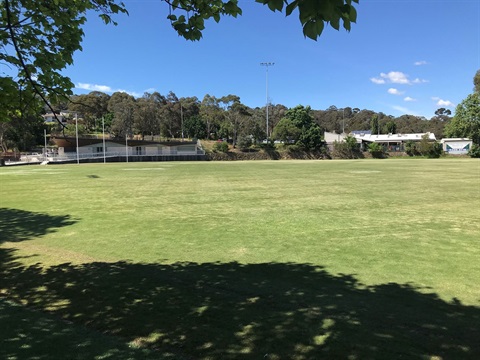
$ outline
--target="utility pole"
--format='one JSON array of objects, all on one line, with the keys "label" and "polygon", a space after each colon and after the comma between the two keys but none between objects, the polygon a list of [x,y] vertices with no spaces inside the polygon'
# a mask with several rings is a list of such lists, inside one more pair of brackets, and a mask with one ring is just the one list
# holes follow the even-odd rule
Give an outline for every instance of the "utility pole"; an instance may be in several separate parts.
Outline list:
[{"label": "utility pole", "polygon": [[184,140],[184,130],[183,113],[183,107],[181,101],[180,102],[181,118],[181,131],[182,143]]},{"label": "utility pole", "polygon": [[259,64],[266,67],[266,137],[268,141],[269,135],[269,108],[268,89],[268,68],[269,66],[273,66],[276,63],[270,62],[263,62]]},{"label": "utility pole", "polygon": [[77,160],[77,164],[80,164],[79,159],[79,149],[78,132],[78,116],[76,112],[75,114],[75,119],[76,137],[76,150]]},{"label": "utility pole", "polygon": [[44,129],[44,161],[47,161],[47,144],[46,129]]},{"label": "utility pole", "polygon": [[103,146],[103,155],[104,165],[106,162],[106,156],[105,139],[105,131],[104,116],[102,116],[102,130]]}]

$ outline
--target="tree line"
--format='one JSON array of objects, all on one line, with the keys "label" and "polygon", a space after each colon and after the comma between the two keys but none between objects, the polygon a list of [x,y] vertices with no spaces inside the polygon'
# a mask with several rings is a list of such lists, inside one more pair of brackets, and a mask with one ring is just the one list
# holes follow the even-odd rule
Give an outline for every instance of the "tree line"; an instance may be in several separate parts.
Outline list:
[{"label": "tree line", "polygon": [[207,94],[201,100],[196,97],[179,97],[172,91],[165,95],[156,92],[146,93],[138,99],[124,92],[116,92],[111,95],[97,91],[86,94],[72,96],[62,101],[58,101],[52,108],[56,113],[66,112],[70,113],[70,122],[65,128],[54,122],[53,127],[45,124],[42,115],[49,111],[50,107],[38,107],[25,112],[18,111],[10,113],[10,121],[0,121],[0,145],[3,151],[12,150],[27,151],[43,143],[44,128],[49,134],[66,135],[74,135],[77,130],[73,122],[74,114],[78,115],[78,131],[80,135],[97,134],[104,131],[115,138],[156,136],[166,139],[194,138],[215,140],[220,139],[228,140],[235,147],[240,140],[242,146],[269,139],[297,145],[306,150],[312,150],[320,147],[323,132],[349,133],[353,131],[369,130],[376,134],[401,133],[434,133],[438,139],[445,137],[466,137],[472,139],[475,144],[480,145],[480,69],[474,77],[474,91],[457,106],[454,117],[449,109],[439,108],[431,119],[411,115],[393,116],[371,110],[354,107],[339,108],[332,106],[324,110],[315,110],[308,106],[299,105],[290,109],[280,104],[269,104],[268,137],[266,126],[266,107],[252,108],[242,103],[239,96],[233,95],[218,97]]},{"label": "tree line", "polygon": [[[251,108],[241,102],[240,97],[233,95],[218,97],[206,94],[201,100],[196,97],[179,97],[173,92],[163,95],[157,92],[145,93],[140,99],[123,92],[117,92],[110,95],[97,91],[86,94],[72,96],[67,100],[52,106],[56,113],[67,111],[70,115],[70,123],[64,129],[57,124],[47,129],[49,133],[60,135],[74,135],[76,130],[73,122],[74,114],[78,115],[78,130],[80,135],[101,133],[103,129],[114,137],[123,138],[136,135],[143,139],[147,136],[159,136],[166,139],[180,138],[215,139],[228,139],[235,147],[239,140],[244,140],[247,136],[254,142],[262,141],[267,138],[266,120],[266,107]],[[444,108],[439,108],[431,119],[410,115],[404,115],[397,117],[380,112],[352,107],[339,108],[332,106],[324,110],[317,110],[300,105],[291,109],[281,104],[270,104],[269,109],[268,137],[275,140],[301,144],[306,150],[318,147],[324,131],[340,133],[344,131],[348,133],[355,130],[370,130],[375,134],[434,132],[438,139],[444,136],[445,126],[452,121],[451,112]],[[15,148],[21,151],[26,151],[39,144],[43,144],[43,118],[38,114],[46,112],[50,109],[42,109],[36,114],[25,116],[21,114],[12,121],[0,123],[0,142],[4,151]]]}]

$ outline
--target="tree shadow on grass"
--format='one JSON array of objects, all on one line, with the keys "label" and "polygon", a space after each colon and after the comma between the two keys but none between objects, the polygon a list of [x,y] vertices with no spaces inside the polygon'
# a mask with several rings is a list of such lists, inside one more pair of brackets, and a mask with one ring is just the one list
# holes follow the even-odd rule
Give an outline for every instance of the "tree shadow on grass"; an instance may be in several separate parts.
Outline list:
[{"label": "tree shadow on grass", "polygon": [[159,359],[159,356],[152,357],[152,351],[129,348],[127,344],[109,336],[91,331],[84,327],[58,320],[55,317],[0,299],[0,359],[17,359],[22,360],[29,359],[36,360],[43,359],[47,360],[56,359],[92,359],[96,358],[118,360],[125,360],[138,358],[147,359]]},{"label": "tree shadow on grass", "polygon": [[[462,305],[458,301],[446,302],[433,293],[424,293],[412,285],[392,283],[365,287],[352,275],[335,275],[318,266],[290,263],[241,264],[237,263],[202,263],[151,264],[120,262],[112,263],[64,264],[44,269],[39,265],[25,267],[8,265],[17,261],[13,253],[3,252],[0,273],[0,288],[8,289],[8,297],[53,314],[76,324],[82,324],[101,333],[118,336],[136,346],[144,346],[155,350],[159,358],[202,359],[421,359],[433,357],[440,359],[480,359],[480,308]],[[10,352],[10,356],[22,357],[20,349],[17,354]]]},{"label": "tree shadow on grass", "polygon": [[22,210],[6,208],[0,208],[0,244],[3,242],[15,242],[33,239],[47,234],[56,231],[55,229],[75,224],[76,220],[71,219],[70,215],[56,216],[52,216],[48,214],[31,212]]}]

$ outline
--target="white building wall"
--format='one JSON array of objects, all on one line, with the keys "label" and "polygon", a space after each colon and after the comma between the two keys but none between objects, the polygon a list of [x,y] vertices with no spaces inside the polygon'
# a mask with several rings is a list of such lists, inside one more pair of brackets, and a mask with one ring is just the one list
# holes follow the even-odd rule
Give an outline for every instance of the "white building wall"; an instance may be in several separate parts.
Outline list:
[{"label": "white building wall", "polygon": [[451,138],[453,139],[441,139],[443,150],[449,154],[458,155],[467,154],[471,148],[473,144],[472,140],[458,138],[460,139]]},{"label": "white building wall", "polygon": [[339,134],[328,132],[324,132],[324,141],[328,144],[334,143],[335,141],[338,142],[343,142],[346,136],[344,135],[346,134]]},{"label": "white building wall", "polygon": [[145,149],[145,154],[148,155],[156,155],[161,154],[161,147],[160,150],[158,146],[146,146]]},{"label": "white building wall", "polygon": [[194,155],[198,152],[197,151],[196,145],[192,144],[188,144],[190,145],[183,145],[177,146],[177,154],[182,155]]},{"label": "white building wall", "polygon": [[[107,156],[115,155],[119,155],[121,156],[126,155],[126,150],[128,149],[128,156],[143,155],[148,155],[152,156],[159,155],[197,155],[197,144],[190,144],[171,146],[157,145],[157,144],[138,146],[128,146],[128,148],[123,144],[106,141],[105,144]],[[85,146],[79,148],[79,154],[103,154],[103,141],[99,140],[99,142]],[[138,153],[137,148],[141,148],[141,154]]]}]

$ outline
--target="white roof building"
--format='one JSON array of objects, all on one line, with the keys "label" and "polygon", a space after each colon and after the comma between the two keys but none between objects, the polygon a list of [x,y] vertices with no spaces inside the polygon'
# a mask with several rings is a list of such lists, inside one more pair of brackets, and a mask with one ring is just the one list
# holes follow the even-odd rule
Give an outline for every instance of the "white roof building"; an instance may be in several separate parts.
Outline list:
[{"label": "white roof building", "polygon": [[440,141],[442,144],[443,150],[448,153],[450,154],[457,155],[467,154],[471,148],[473,144],[473,140],[466,138],[444,138]]},{"label": "white roof building", "polygon": [[[55,114],[50,112],[45,114],[46,115],[42,115],[44,119],[45,123],[52,123],[57,121],[57,117],[59,121],[63,123],[66,123],[68,118],[72,116],[71,115],[69,112],[63,111],[62,112],[56,113]],[[56,114],[56,118],[55,116]]]},{"label": "white roof building", "polygon": [[400,134],[382,134],[378,135],[374,134],[353,134],[354,137],[361,140],[366,142],[387,143],[404,143],[408,141],[421,141],[424,135],[428,135],[428,139],[431,141],[436,141],[435,134],[427,132],[428,133],[422,133]]},{"label": "white roof building", "polygon": [[324,132],[324,141],[328,144],[332,144],[335,142],[343,142],[345,138],[348,135],[344,134],[340,134],[329,132]]}]

